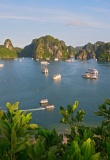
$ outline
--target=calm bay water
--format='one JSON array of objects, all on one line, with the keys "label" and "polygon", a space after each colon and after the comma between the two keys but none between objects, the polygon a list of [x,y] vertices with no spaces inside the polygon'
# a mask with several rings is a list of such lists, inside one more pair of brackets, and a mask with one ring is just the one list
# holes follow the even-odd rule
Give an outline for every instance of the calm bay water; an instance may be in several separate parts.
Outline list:
[{"label": "calm bay water", "polygon": [[[94,111],[98,110],[98,105],[100,105],[104,102],[104,98],[110,98],[110,63],[105,62],[105,63],[98,62],[92,59],[87,61],[81,61],[75,60],[74,62],[70,63],[63,61],[59,61],[57,62],[53,61],[49,61],[50,64],[48,66],[49,72],[47,76],[41,72],[41,65],[39,61],[33,60],[29,58],[24,58],[20,63],[19,59],[17,60],[0,60],[0,63],[4,63],[4,67],[0,69],[0,107],[5,110],[6,102],[10,102],[12,104],[19,101],[19,109],[26,110],[31,109],[35,109],[41,107],[39,103],[41,99],[47,98],[50,104],[54,104],[56,108],[52,111],[40,110],[36,110],[32,111],[33,119],[31,121],[49,129],[55,128],[61,131],[64,125],[60,124],[61,115],[59,114],[60,106],[66,107],[69,104],[73,104],[78,99],[79,103],[78,109],[82,109],[86,111],[86,114],[84,120],[88,125],[96,125],[102,120],[98,117],[95,118]],[[82,78],[82,74],[85,73],[88,67],[93,67],[99,70],[99,75],[97,80],[90,80]],[[53,81],[52,76],[57,73],[61,73],[62,77],[61,81]]]}]

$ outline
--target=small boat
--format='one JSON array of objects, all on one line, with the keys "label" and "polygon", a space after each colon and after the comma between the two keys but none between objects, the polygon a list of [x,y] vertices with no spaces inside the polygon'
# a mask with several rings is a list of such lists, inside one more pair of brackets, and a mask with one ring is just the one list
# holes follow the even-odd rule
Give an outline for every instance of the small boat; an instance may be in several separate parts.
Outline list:
[{"label": "small boat", "polygon": [[54,80],[61,79],[61,75],[60,74],[56,74],[51,78]]},{"label": "small boat", "polygon": [[54,109],[55,108],[53,104],[50,104],[44,107],[49,110],[51,109]]},{"label": "small boat", "polygon": [[50,64],[46,61],[41,61],[41,64],[43,65],[47,65]]},{"label": "small boat", "polygon": [[65,62],[73,62],[73,59],[66,59]]},{"label": "small boat", "polygon": [[98,70],[94,68],[89,68],[86,72],[86,73],[97,74],[98,74]]},{"label": "small boat", "polygon": [[86,73],[81,76],[84,78],[90,79],[88,78],[90,78],[90,74],[88,73]]},{"label": "small boat", "polygon": [[19,59],[19,61],[22,61],[22,59]]},{"label": "small boat", "polygon": [[54,58],[54,61],[58,61],[58,58]]},{"label": "small boat", "polygon": [[41,71],[44,73],[48,73],[48,70],[47,65],[50,64],[46,61],[41,61]]},{"label": "small boat", "polygon": [[48,99],[44,99],[40,101],[40,104],[48,103]]},{"label": "small boat", "polygon": [[0,64],[0,67],[3,67],[4,65],[5,64]]},{"label": "small boat", "polygon": [[40,70],[44,73],[48,73],[48,68],[45,67]]},{"label": "small boat", "polygon": [[98,78],[97,74],[91,74],[91,79],[97,79]]},{"label": "small boat", "polygon": [[98,77],[98,75],[94,73],[95,74],[91,73],[86,73],[82,75],[83,78],[90,79],[97,79]]}]

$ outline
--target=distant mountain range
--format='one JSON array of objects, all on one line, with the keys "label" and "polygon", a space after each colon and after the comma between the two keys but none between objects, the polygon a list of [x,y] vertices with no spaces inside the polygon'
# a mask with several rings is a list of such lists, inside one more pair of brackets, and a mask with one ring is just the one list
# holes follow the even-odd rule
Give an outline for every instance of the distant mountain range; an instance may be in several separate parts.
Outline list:
[{"label": "distant mountain range", "polygon": [[6,39],[4,43],[4,45],[0,45],[0,58],[8,58],[27,57],[32,57],[36,59],[43,59],[47,58],[52,59],[54,58],[65,59],[69,58],[74,57],[75,59],[84,60],[92,58],[96,58],[99,61],[110,61],[110,42],[106,43],[102,42],[99,41],[94,44],[89,43],[84,46],[79,46],[75,48],[71,46],[66,46],[65,42],[61,40],[59,40],[49,35],[46,36],[42,37],[41,37],[37,39],[33,39],[31,44],[28,45],[23,48],[24,49],[17,47],[13,47],[12,43],[10,39]]}]

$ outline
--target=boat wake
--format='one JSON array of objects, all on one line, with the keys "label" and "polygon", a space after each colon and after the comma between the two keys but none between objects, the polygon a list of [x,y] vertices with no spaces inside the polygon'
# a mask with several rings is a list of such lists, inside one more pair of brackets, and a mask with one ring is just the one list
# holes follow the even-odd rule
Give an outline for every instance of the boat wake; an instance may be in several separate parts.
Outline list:
[{"label": "boat wake", "polygon": [[21,110],[24,111],[35,111],[40,110],[44,110],[46,108],[40,107],[35,109],[31,109]]},{"label": "boat wake", "polygon": [[[36,109],[26,109],[26,110],[22,110],[22,111],[37,111],[37,110],[44,110],[45,108],[42,107],[36,108]],[[4,112],[7,112],[7,110],[3,110]],[[21,110],[21,109],[20,109]]]}]

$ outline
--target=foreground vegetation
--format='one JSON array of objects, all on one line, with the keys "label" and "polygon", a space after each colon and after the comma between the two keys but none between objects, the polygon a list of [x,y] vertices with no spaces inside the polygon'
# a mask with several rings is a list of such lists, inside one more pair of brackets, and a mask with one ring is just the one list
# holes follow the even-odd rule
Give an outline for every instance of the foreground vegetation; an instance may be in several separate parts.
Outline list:
[{"label": "foreground vegetation", "polygon": [[[7,112],[0,110],[0,160],[57,160],[110,160],[110,100],[106,98],[101,106],[98,106],[98,110],[95,114],[104,118],[100,126],[94,127],[87,127],[81,124],[86,113],[82,110],[77,111],[78,101],[77,101],[72,105],[68,105],[65,110],[61,105],[60,109],[60,113],[62,116],[61,123],[70,124],[70,133],[66,134],[58,134],[54,128],[52,131],[43,128],[37,124],[30,124],[32,117],[32,113],[27,113],[23,111],[18,109],[19,102],[17,102],[14,104],[6,103]],[[63,135],[68,139],[67,143],[63,143]]]}]

